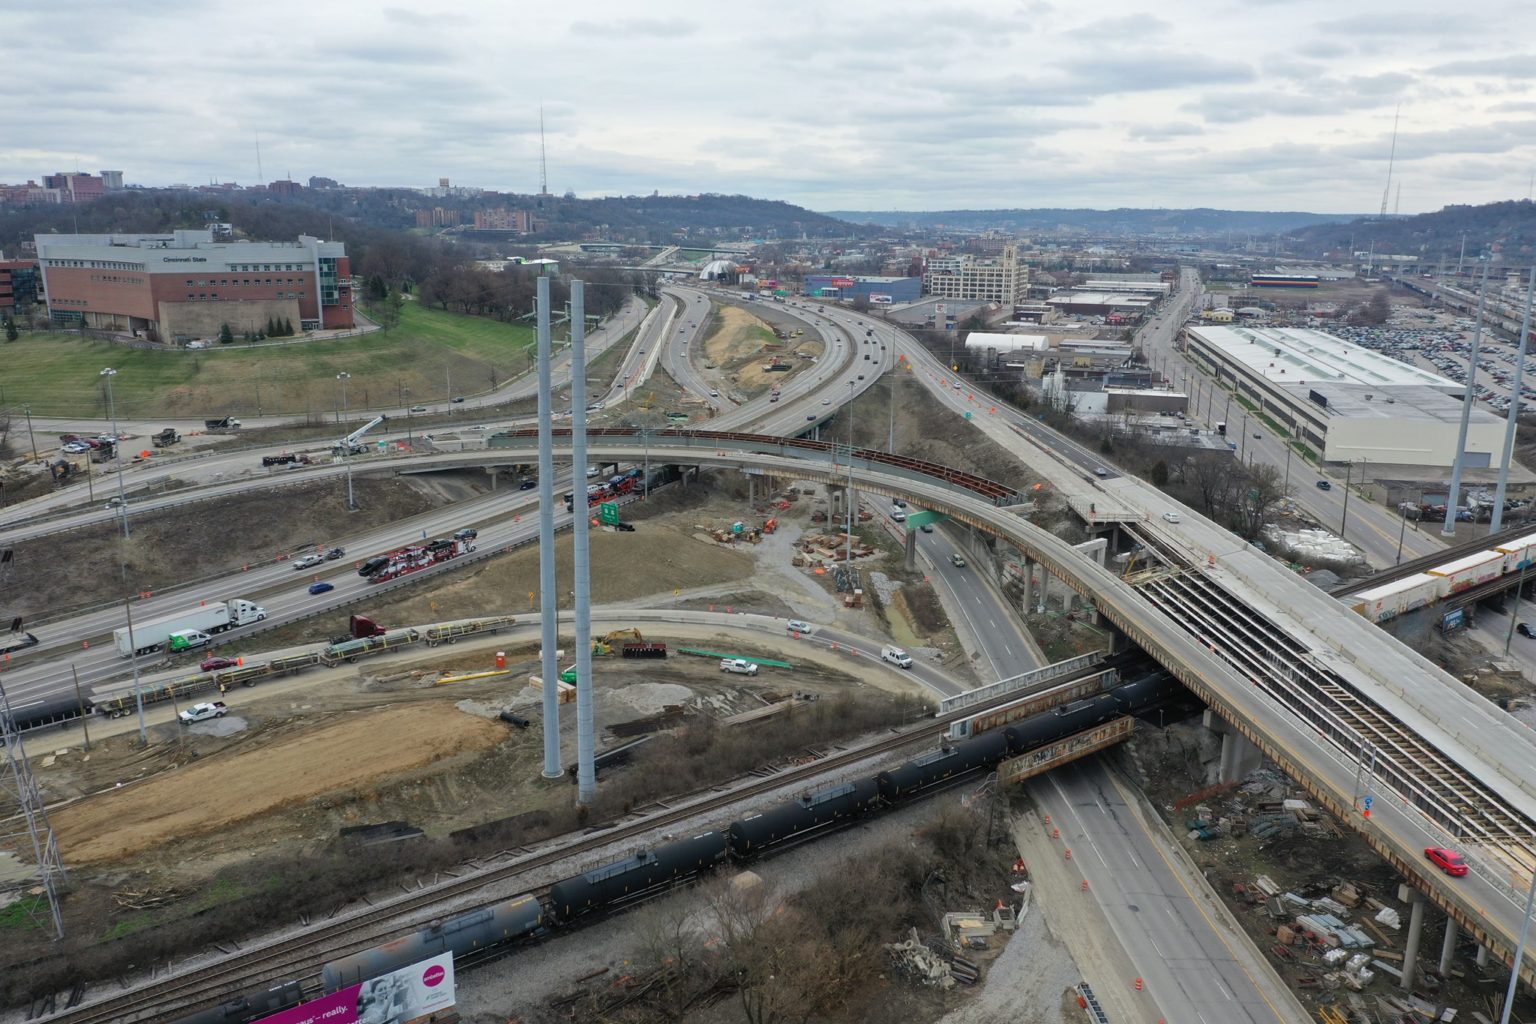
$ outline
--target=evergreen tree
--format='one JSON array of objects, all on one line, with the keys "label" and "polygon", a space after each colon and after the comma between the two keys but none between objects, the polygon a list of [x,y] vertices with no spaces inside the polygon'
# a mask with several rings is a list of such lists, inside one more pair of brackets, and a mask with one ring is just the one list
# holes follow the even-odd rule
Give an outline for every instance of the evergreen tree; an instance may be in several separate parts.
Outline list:
[{"label": "evergreen tree", "polygon": [[222,344],[229,344],[233,343],[234,339],[231,329],[227,323],[221,325],[217,340]]},{"label": "evergreen tree", "polygon": [[285,317],[283,327],[284,336],[293,337],[295,333],[291,320]]},{"label": "evergreen tree", "polygon": [[13,342],[17,340],[20,335],[13,319],[6,317],[5,324],[5,337],[8,342]]},{"label": "evergreen tree", "polygon": [[265,334],[270,337],[276,335],[277,329],[273,318],[269,316],[266,322],[265,330]]}]

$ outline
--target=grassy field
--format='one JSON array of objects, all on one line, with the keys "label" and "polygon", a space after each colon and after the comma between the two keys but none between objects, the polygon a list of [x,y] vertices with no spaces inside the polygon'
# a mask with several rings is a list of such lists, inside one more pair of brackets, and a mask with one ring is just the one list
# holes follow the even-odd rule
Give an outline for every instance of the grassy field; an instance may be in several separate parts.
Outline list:
[{"label": "grassy field", "polygon": [[35,416],[102,416],[108,402],[100,369],[110,366],[119,371],[112,384],[119,418],[198,418],[217,415],[323,414],[341,405],[337,373],[348,372],[347,399],[351,410],[441,402],[452,395],[481,393],[529,368],[533,328],[437,311],[406,303],[399,326],[390,331],[344,339],[264,347],[235,344],[196,352],[141,350],[61,332],[24,333],[16,343],[0,343],[0,399],[12,408],[29,403]]}]

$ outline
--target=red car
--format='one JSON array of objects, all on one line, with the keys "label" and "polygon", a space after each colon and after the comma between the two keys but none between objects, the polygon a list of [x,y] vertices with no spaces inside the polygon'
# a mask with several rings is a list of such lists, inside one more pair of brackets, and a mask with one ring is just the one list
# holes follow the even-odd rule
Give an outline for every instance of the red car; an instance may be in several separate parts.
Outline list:
[{"label": "red car", "polygon": [[1425,856],[1434,864],[1449,876],[1460,877],[1467,875],[1469,871],[1469,867],[1458,852],[1447,848],[1431,847],[1425,849]]},{"label": "red car", "polygon": [[237,659],[219,656],[206,658],[200,665],[201,670],[205,672],[238,667],[239,663]]}]

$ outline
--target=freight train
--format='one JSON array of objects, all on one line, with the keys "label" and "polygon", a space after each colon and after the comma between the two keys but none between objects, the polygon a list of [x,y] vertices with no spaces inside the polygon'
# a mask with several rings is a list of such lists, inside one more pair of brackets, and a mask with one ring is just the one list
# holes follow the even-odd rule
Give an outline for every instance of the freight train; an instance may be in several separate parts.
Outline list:
[{"label": "freight train", "polygon": [[[1178,685],[1159,669],[1099,694],[939,749],[876,775],[828,787],[731,823],[725,828],[667,842],[552,884],[545,896],[524,894],[447,919],[374,948],[332,960],[322,968],[323,991],[327,994],[447,952],[459,959],[476,952],[532,940],[593,915],[624,908],[730,862],[743,862],[812,838],[868,814],[905,803],[948,782],[1120,716],[1144,713],[1172,700],[1179,692]],[[226,1016],[208,1016],[218,1008],[175,1022],[179,1024],[246,1024],[256,1017],[236,1000]]]},{"label": "freight train", "polygon": [[1530,534],[1471,555],[1464,555],[1426,570],[1380,586],[1361,591],[1344,599],[1352,609],[1373,623],[1381,623],[1503,576],[1517,575],[1536,562],[1536,534]]}]

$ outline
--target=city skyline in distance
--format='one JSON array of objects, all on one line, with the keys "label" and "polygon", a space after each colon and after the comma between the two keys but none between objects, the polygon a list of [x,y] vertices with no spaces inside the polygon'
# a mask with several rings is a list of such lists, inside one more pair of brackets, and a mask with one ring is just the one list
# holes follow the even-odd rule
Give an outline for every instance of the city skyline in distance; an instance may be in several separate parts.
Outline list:
[{"label": "city skyline in distance", "polygon": [[[540,107],[543,103],[551,192],[581,195],[722,192],[785,200],[814,209],[905,210],[1058,207],[1198,207],[1352,213],[1386,208],[1403,214],[1529,195],[1536,157],[1536,11],[1502,0],[1467,20],[1380,3],[1168,3],[1147,14],[1127,2],[1095,6],[1090,14],[1045,2],[889,6],[855,0],[825,14],[707,10],[669,1],[638,7],[597,0],[572,13],[470,0],[445,13],[342,2],[317,10],[289,0],[273,0],[254,19],[247,7],[183,0],[142,8],[85,0],[67,26],[39,10],[16,11],[12,109],[41,115],[9,125],[0,181],[17,182],[61,170],[125,167],[129,184],[257,183],[256,133],[265,178],[327,176],[351,185],[424,187],[446,176],[455,183],[531,194],[539,190]],[[1403,108],[1390,190],[1386,170],[1397,106]],[[230,43],[178,49],[184,38]]]}]

